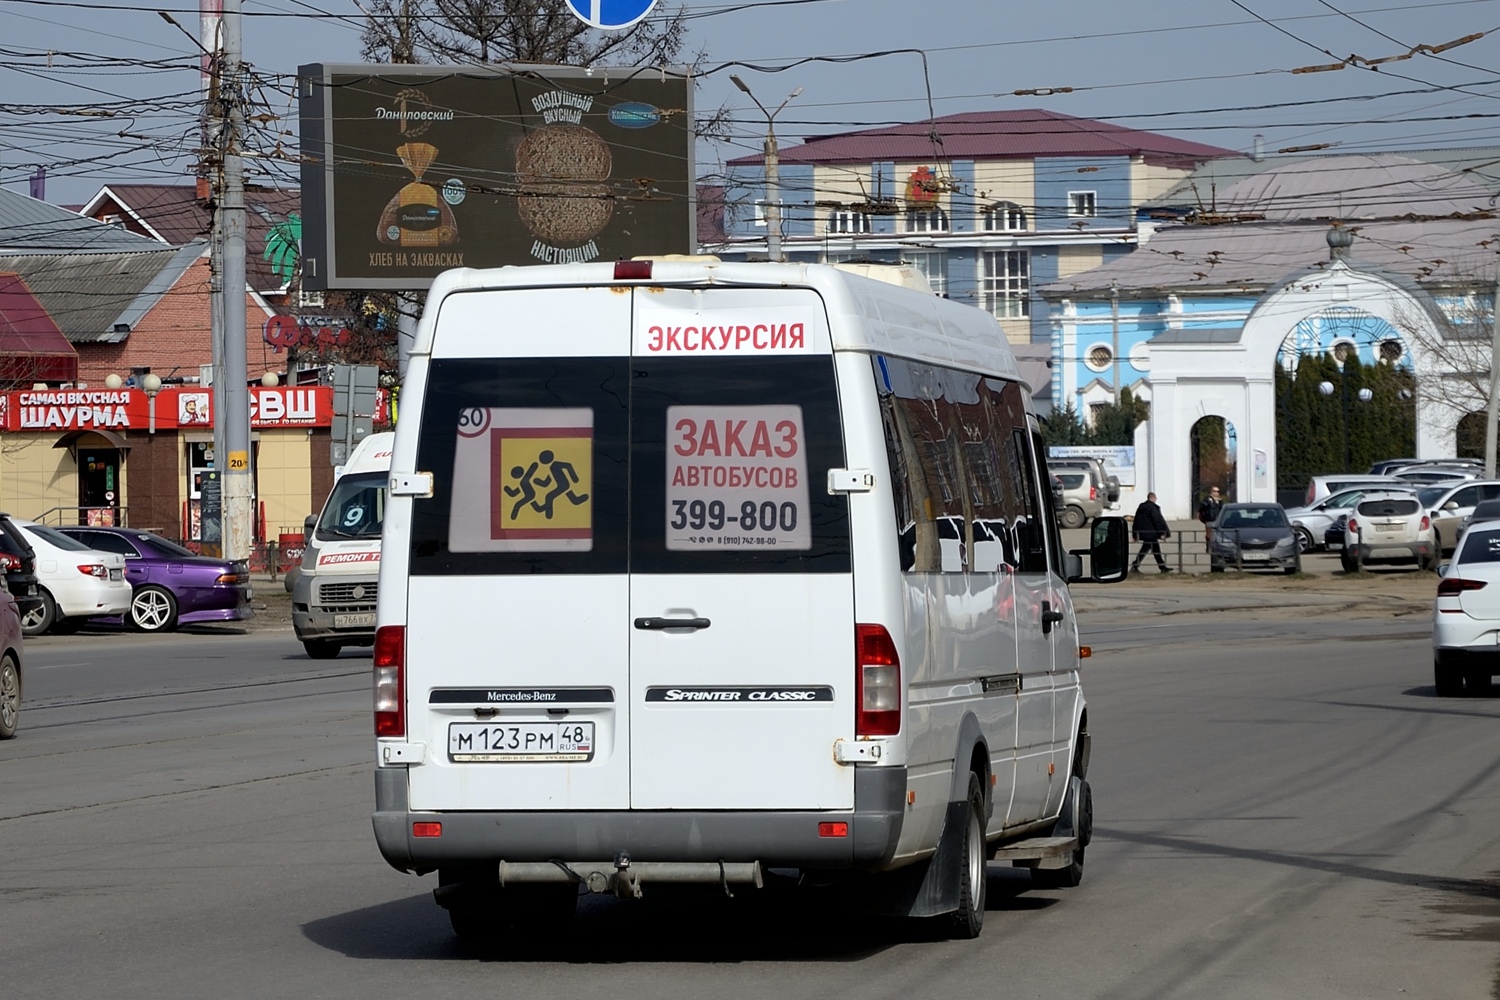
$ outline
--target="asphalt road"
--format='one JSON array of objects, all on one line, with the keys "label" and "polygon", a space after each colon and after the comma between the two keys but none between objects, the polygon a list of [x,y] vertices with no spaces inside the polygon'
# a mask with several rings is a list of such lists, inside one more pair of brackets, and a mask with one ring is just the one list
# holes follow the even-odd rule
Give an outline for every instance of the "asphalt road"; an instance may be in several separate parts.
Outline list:
[{"label": "asphalt road", "polygon": [[310,662],[287,633],[81,636],[32,643],[20,738],[0,745],[0,991],[7,997],[458,997],[462,996],[651,998],[992,996],[1065,998],[1500,997],[1500,881],[1493,872],[1500,833],[1500,700],[1436,700],[1431,689],[1427,621],[1282,619],[1273,610],[1247,617],[1203,612],[1085,619],[1097,825],[1082,887],[1032,892],[1025,872],[992,866],[987,927],[978,942],[935,941],[924,929],[835,912],[817,892],[649,893],[642,903],[587,899],[569,939],[513,962],[474,959],[458,949],[429,894],[435,882],[390,871],[372,844],[369,655]]}]

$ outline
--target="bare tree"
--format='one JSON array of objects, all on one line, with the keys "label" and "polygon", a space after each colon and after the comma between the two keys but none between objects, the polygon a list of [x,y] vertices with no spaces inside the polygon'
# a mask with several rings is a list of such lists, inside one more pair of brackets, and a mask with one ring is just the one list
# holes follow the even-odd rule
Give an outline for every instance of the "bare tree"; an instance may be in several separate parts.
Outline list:
[{"label": "bare tree", "polygon": [[593,29],[574,16],[565,0],[365,0],[366,26],[362,35],[363,57],[372,62],[474,64],[512,62],[569,65],[666,65],[680,59],[686,39],[685,8],[679,8],[671,17],[650,17],[625,30],[606,32]]},{"label": "bare tree", "polygon": [[1421,402],[1449,411],[1453,421],[1486,408],[1491,384],[1491,358],[1493,311],[1492,283],[1476,276],[1474,280],[1426,290],[1441,307],[1406,306],[1397,310],[1393,325],[1430,361],[1425,370],[1418,371],[1417,392]]}]

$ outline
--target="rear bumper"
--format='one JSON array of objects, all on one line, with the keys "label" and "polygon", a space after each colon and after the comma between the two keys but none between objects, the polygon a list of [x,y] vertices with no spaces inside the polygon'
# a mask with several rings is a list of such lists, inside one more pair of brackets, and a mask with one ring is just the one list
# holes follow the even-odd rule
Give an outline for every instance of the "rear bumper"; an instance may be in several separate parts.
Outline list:
[{"label": "rear bumper", "polygon": [[[376,810],[372,821],[379,850],[390,865],[401,871],[425,872],[437,868],[481,863],[611,858],[626,850],[633,860],[669,862],[760,862],[767,867],[879,869],[888,866],[895,852],[905,808],[906,772],[905,767],[857,767],[855,771],[855,808],[851,811],[515,811],[413,812],[407,806],[407,774],[404,768],[376,769]],[[411,837],[413,822],[434,822],[442,824],[441,837]],[[819,823],[848,822],[848,837],[819,837]]]},{"label": "rear bumper", "polygon": [[1427,541],[1411,543],[1381,544],[1362,543],[1349,548],[1357,550],[1361,562],[1398,562],[1410,560],[1422,562],[1432,559],[1437,553],[1435,545]]}]

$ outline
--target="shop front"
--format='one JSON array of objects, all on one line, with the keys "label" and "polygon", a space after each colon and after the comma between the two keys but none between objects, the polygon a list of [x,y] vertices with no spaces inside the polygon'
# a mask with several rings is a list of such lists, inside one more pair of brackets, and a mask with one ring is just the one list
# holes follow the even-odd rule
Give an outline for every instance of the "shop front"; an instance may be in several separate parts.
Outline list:
[{"label": "shop front", "polygon": [[[98,390],[28,390],[0,394],[0,509],[24,518],[59,524],[119,525],[149,529],[192,545],[214,542],[216,487],[212,392],[196,386],[167,387],[152,395],[138,389]],[[251,388],[252,474],[256,542],[273,539],[317,509],[331,487],[333,470],[328,465],[328,436],[332,418],[332,387],[323,386]]]}]

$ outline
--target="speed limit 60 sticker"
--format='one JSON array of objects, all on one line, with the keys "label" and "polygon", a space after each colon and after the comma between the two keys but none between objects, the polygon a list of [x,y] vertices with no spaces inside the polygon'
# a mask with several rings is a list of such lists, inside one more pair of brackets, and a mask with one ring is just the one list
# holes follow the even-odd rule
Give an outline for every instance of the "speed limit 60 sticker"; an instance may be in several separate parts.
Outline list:
[{"label": "speed limit 60 sticker", "polygon": [[811,547],[804,424],[800,405],[676,406],[667,408],[666,549],[696,550],[768,547],[806,551]]}]

